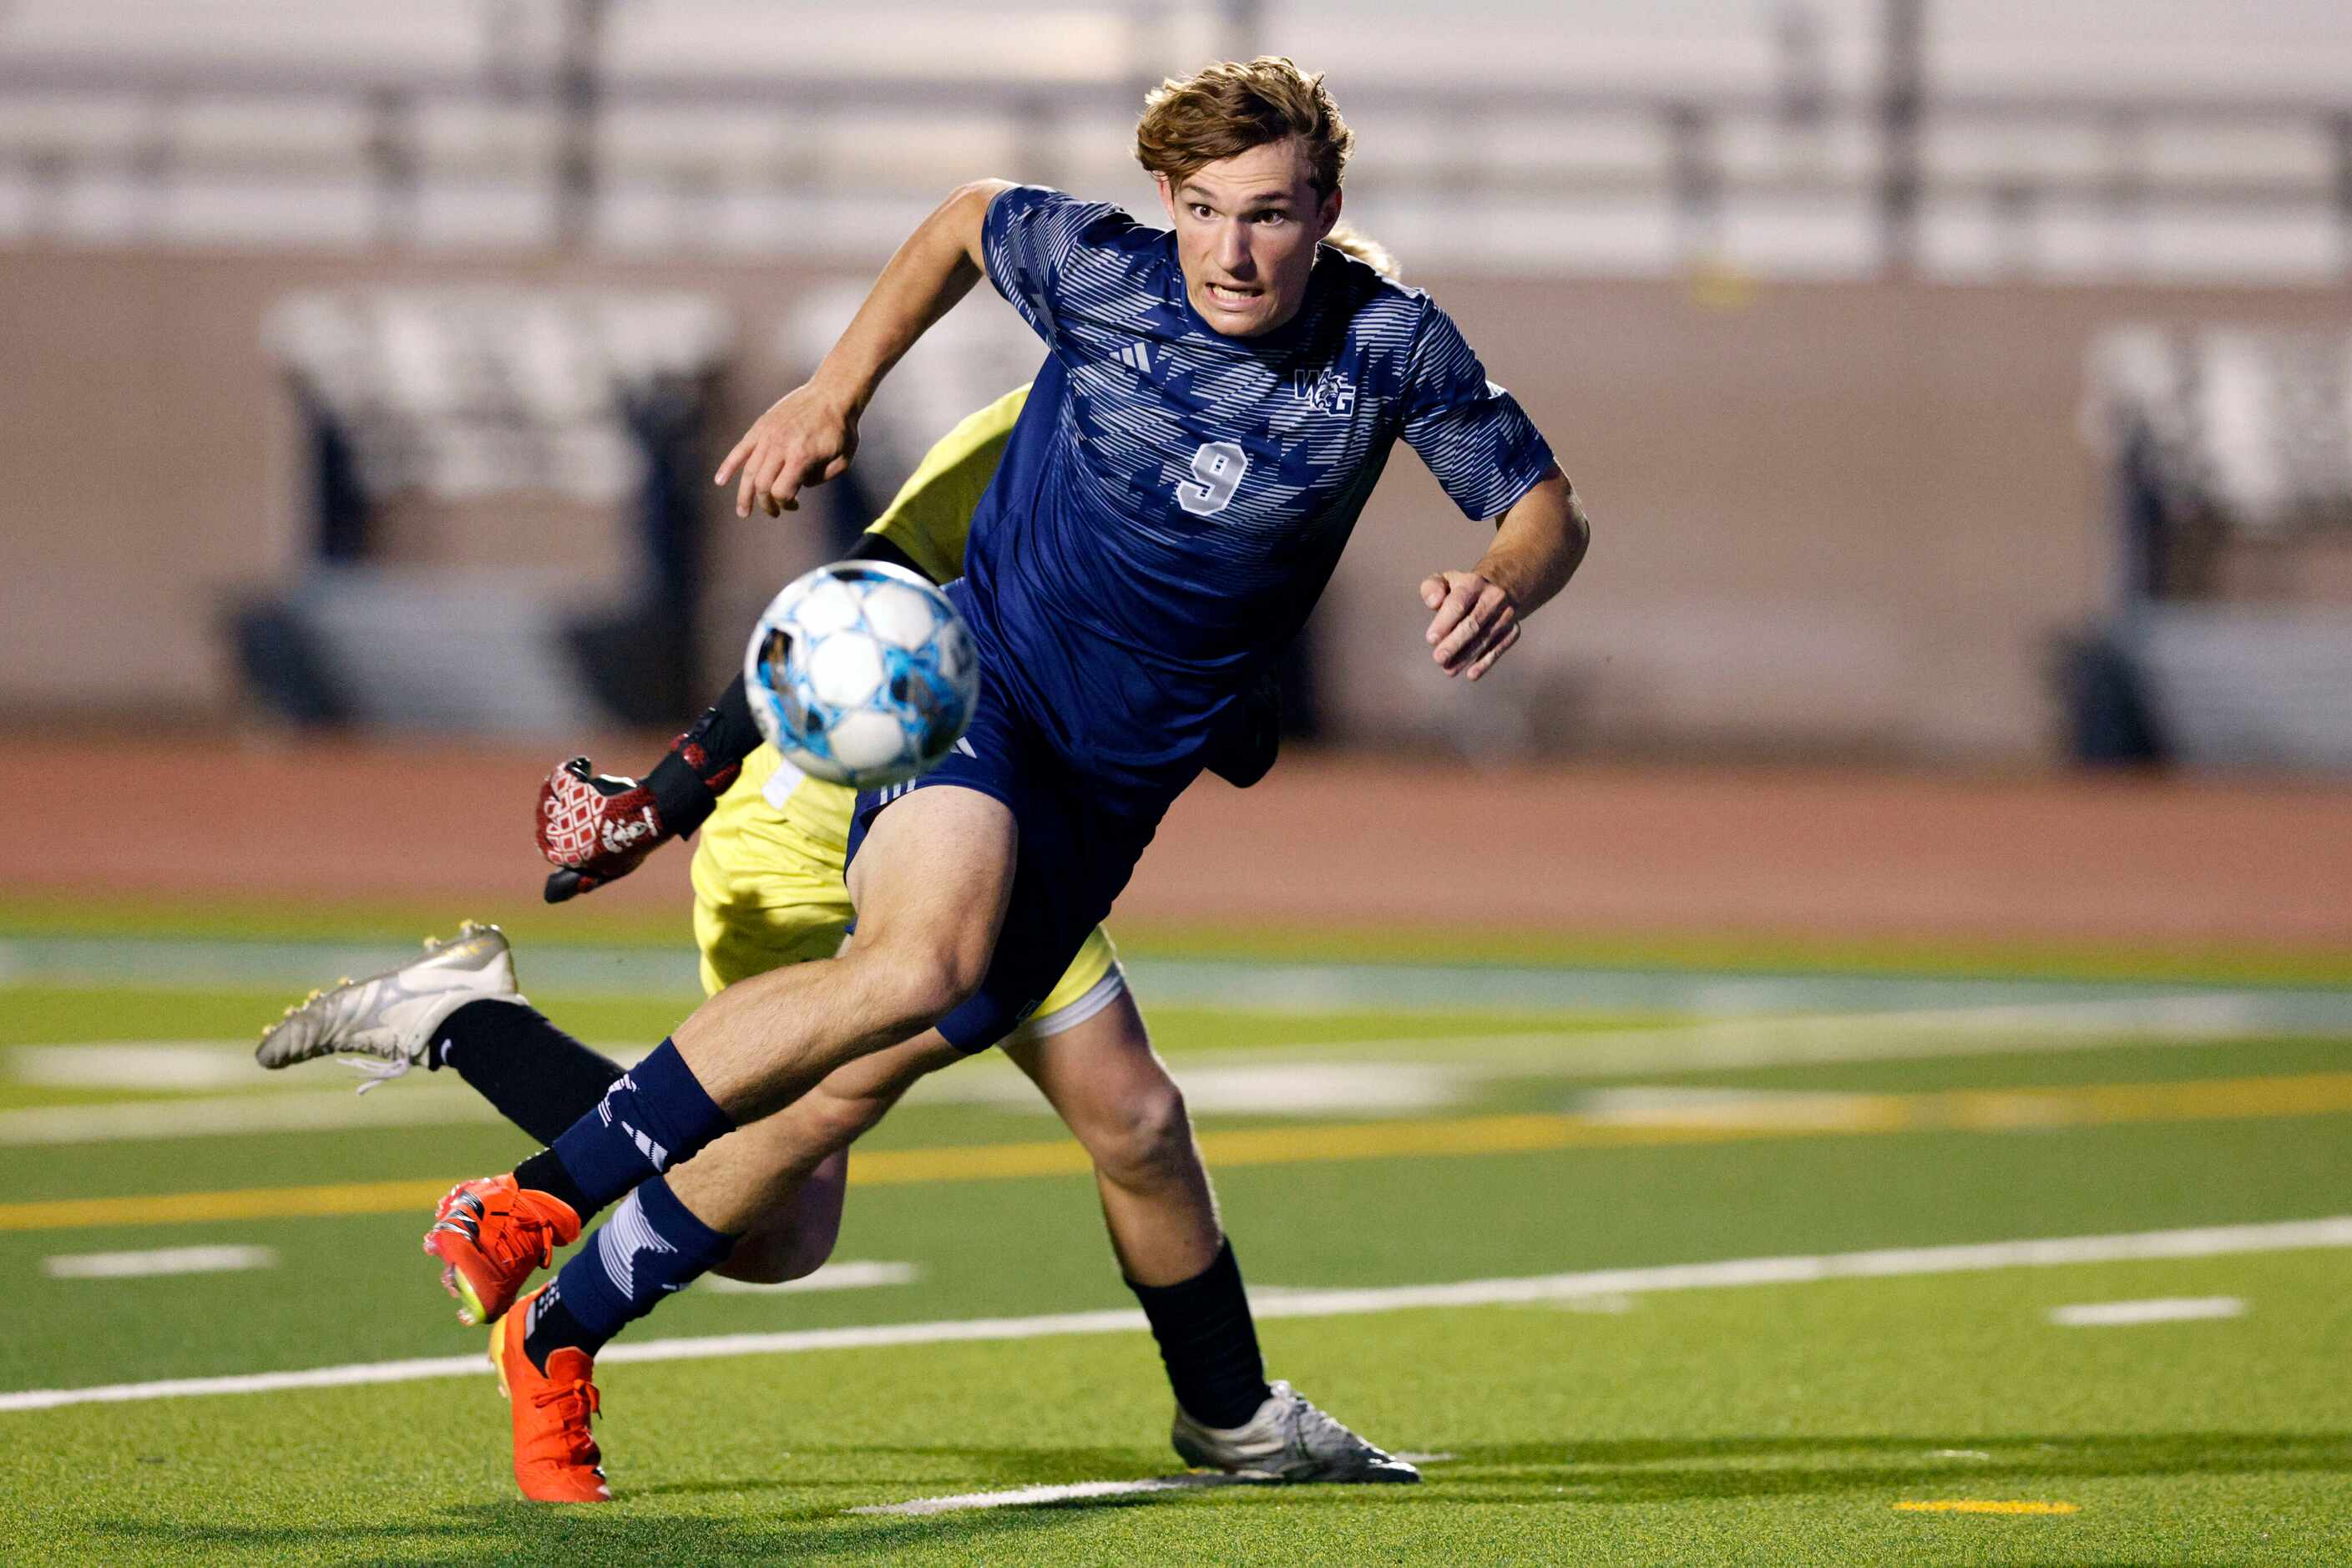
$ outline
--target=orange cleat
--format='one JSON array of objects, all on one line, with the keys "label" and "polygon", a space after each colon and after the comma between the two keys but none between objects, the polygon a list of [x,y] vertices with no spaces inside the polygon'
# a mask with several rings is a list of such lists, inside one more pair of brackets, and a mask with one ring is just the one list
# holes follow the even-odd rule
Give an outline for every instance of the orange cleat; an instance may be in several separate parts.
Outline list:
[{"label": "orange cleat", "polygon": [[460,1302],[458,1321],[468,1325],[491,1324],[506,1313],[532,1273],[551,1261],[554,1248],[577,1240],[582,1223],[571,1206],[549,1194],[520,1187],[511,1174],[468,1181],[453,1188],[438,1205],[435,1222],[424,1237],[423,1251],[443,1261],[443,1284]]},{"label": "orange cleat", "polygon": [[498,1373],[500,1392],[510,1401],[515,1476],[523,1496],[532,1501],[567,1503],[611,1501],[591,1423],[602,1405],[589,1354],[576,1348],[562,1347],[551,1352],[544,1374],[533,1365],[523,1349],[530,1312],[513,1311],[492,1331],[489,1357]]}]

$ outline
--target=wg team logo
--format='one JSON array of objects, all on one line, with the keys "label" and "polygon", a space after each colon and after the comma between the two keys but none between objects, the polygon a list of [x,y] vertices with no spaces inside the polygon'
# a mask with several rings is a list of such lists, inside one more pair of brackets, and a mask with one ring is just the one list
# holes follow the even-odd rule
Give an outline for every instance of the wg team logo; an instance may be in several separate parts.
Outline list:
[{"label": "wg team logo", "polygon": [[1356,391],[1351,381],[1339,372],[1327,370],[1316,374],[1303,369],[1294,372],[1291,389],[1295,397],[1308,404],[1316,411],[1326,414],[1346,415],[1352,412],[1356,399]]}]

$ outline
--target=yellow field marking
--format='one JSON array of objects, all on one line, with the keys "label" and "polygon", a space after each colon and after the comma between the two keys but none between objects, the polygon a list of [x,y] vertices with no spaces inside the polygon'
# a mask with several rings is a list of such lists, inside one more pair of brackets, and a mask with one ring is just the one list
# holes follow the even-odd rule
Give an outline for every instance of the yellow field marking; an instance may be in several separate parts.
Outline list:
[{"label": "yellow field marking", "polygon": [[[1332,1126],[1297,1125],[1206,1132],[1199,1140],[1211,1168],[1339,1161],[1638,1147],[1942,1131],[2000,1131],[2151,1122],[2303,1116],[2352,1111],[2352,1071],[2231,1079],[1841,1097],[1835,1121],[1796,1115],[1769,1098],[1748,1104],[1696,1106],[1685,1121],[1652,1117],[1634,1123],[1573,1112],[1393,1121]],[[446,1182],[410,1180],[0,1204],[0,1232],[247,1219],[428,1211],[448,1189]],[[860,1186],[983,1181],[1085,1173],[1091,1161],[1075,1142],[1058,1141],[859,1152],[851,1163],[850,1183]]]},{"label": "yellow field marking", "polygon": [[254,1188],[109,1198],[56,1200],[0,1205],[0,1232],[206,1221],[380,1214],[415,1208],[428,1212],[449,1189],[449,1181],[408,1181]]},{"label": "yellow field marking", "polygon": [[2078,1504],[2057,1501],[1976,1500],[1898,1500],[1893,1506],[1896,1510],[1920,1512],[2021,1515],[2061,1515],[2079,1512]]}]

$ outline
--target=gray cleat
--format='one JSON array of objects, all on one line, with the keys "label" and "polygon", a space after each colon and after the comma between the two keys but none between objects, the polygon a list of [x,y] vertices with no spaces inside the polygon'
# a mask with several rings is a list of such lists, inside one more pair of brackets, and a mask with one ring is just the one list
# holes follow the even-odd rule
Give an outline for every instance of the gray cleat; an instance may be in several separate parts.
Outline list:
[{"label": "gray cleat", "polygon": [[1300,1395],[1285,1381],[1270,1383],[1270,1395],[1246,1425],[1230,1430],[1204,1426],[1179,1408],[1171,1437],[1177,1453],[1191,1466],[1290,1482],[1417,1483],[1422,1479],[1416,1468],[1368,1443]]},{"label": "gray cleat", "polygon": [[262,1068],[275,1069],[329,1055],[347,1054],[376,1058],[383,1067],[354,1063],[372,1075],[361,1092],[425,1061],[436,1027],[459,1007],[479,999],[520,1003],[509,942],[498,926],[467,921],[451,941],[426,940],[421,958],[361,982],[346,981],[313,993],[263,1034],[255,1055]]}]

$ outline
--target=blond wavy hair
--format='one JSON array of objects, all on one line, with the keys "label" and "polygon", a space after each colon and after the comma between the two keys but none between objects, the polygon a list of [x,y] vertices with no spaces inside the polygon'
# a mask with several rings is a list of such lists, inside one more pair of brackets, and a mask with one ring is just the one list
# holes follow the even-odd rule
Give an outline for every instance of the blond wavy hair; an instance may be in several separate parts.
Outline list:
[{"label": "blond wavy hair", "polygon": [[1377,240],[1343,220],[1324,237],[1322,243],[1371,267],[1385,277],[1394,280],[1401,277],[1399,265],[1391,253]]},{"label": "blond wavy hair", "polygon": [[1287,58],[1266,56],[1245,62],[1219,62],[1181,81],[1170,78],[1148,94],[1137,131],[1135,153],[1145,171],[1177,184],[1206,165],[1268,143],[1296,137],[1307,160],[1313,187],[1324,196],[1339,188],[1354,138],[1318,74],[1307,74]]}]

